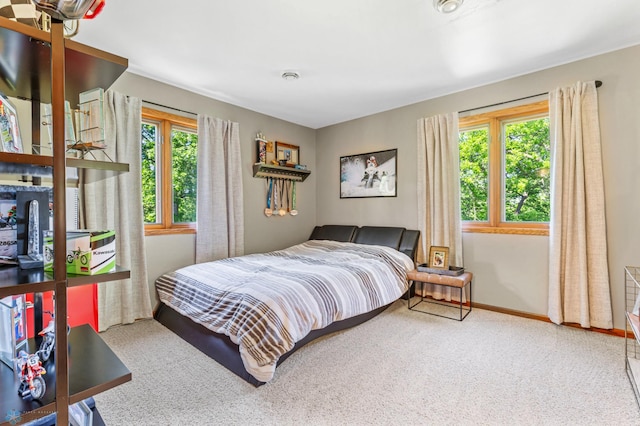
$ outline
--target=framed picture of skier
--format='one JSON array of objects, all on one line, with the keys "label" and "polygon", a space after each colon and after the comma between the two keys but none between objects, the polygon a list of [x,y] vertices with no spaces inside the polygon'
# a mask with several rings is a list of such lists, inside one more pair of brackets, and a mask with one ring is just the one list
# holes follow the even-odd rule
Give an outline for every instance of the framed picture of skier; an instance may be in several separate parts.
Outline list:
[{"label": "framed picture of skier", "polygon": [[386,197],[397,197],[397,149],[380,151],[340,157],[340,198]]}]

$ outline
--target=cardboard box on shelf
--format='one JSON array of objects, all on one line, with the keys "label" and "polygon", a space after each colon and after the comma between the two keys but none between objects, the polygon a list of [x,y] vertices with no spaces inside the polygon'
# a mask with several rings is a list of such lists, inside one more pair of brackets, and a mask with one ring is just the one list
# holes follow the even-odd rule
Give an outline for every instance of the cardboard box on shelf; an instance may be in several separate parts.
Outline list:
[{"label": "cardboard box on shelf", "polygon": [[[86,275],[93,275],[114,271],[116,266],[115,259],[116,254],[115,235],[115,231],[111,230],[78,230],[67,232],[66,241],[66,265],[67,273],[71,274]],[[47,271],[53,271],[53,231],[44,231],[44,269]]]}]

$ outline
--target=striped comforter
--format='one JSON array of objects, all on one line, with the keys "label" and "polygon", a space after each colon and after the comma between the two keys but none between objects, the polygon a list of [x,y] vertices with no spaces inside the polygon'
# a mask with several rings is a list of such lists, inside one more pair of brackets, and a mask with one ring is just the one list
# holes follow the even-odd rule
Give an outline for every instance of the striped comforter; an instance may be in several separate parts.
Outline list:
[{"label": "striped comforter", "polygon": [[249,255],[192,265],[164,275],[157,279],[156,286],[160,300],[177,311],[215,332],[227,335],[238,346],[246,370],[257,379],[264,382],[272,379],[278,359],[312,330],[324,328],[333,322],[365,313],[395,301],[407,290],[406,272],[414,268],[413,261],[403,253],[387,247],[321,240],[312,240],[286,249],[267,253]]}]

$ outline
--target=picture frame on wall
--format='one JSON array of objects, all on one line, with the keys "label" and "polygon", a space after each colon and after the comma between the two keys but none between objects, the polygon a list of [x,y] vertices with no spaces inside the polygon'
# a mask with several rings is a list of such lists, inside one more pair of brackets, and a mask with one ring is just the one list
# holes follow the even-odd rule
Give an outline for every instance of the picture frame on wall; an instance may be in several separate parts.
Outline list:
[{"label": "picture frame on wall", "polygon": [[340,198],[388,197],[397,197],[397,148],[388,150],[372,152],[361,154],[344,156],[340,157]]},{"label": "picture frame on wall", "polygon": [[440,246],[431,246],[429,250],[428,267],[435,269],[442,269],[449,270],[449,248]]},{"label": "picture frame on wall", "polygon": [[18,116],[15,108],[8,98],[0,94],[0,151],[14,153],[23,153],[23,147],[19,129]]},{"label": "picture frame on wall", "polygon": [[280,165],[291,167],[300,164],[300,150],[299,146],[294,145],[276,141],[276,159]]}]

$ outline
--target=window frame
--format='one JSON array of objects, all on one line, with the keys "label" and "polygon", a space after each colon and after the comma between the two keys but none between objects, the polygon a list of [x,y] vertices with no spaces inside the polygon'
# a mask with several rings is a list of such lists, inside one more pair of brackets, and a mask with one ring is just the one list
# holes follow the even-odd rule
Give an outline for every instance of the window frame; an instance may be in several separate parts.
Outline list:
[{"label": "window frame", "polygon": [[549,105],[548,100],[542,101],[489,112],[482,113],[459,118],[459,132],[483,126],[488,126],[489,136],[488,159],[489,163],[488,186],[488,221],[466,221],[461,219],[462,232],[475,233],[514,234],[549,236],[549,222],[511,222],[503,221],[503,186],[504,164],[503,151],[504,145],[503,140],[502,123],[514,120],[532,118],[549,114]]},{"label": "window frame", "polygon": [[160,160],[159,164],[160,172],[160,179],[156,181],[159,186],[161,212],[158,222],[152,224],[144,223],[145,236],[152,235],[179,234],[195,234],[197,229],[197,223],[173,223],[173,213],[172,158],[172,151],[171,134],[173,126],[185,130],[197,132],[197,120],[191,118],[149,108],[143,106],[142,111],[142,122],[152,122],[158,125],[158,131],[159,135],[157,143],[160,145]]}]

